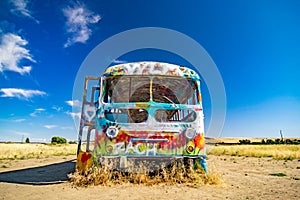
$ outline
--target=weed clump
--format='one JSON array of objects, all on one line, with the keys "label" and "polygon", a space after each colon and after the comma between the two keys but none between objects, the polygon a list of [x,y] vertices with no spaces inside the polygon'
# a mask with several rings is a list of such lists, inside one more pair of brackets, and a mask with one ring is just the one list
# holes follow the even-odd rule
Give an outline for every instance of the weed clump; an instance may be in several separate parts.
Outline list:
[{"label": "weed clump", "polygon": [[287,176],[286,174],[282,173],[275,173],[271,174],[268,175],[272,176],[276,176],[280,177]]},{"label": "weed clump", "polygon": [[212,185],[218,185],[222,183],[222,178],[221,174],[213,171],[207,174],[206,174],[202,168],[197,168],[193,166],[187,166],[182,163],[177,163],[167,166],[161,166],[155,170],[149,169],[149,164],[141,163],[133,168],[126,170],[118,170],[110,165],[95,166],[83,172],[76,171],[76,172],[68,175],[72,184],[78,186],[92,186],[101,185],[106,186],[126,184],[141,184],[150,186],[153,185],[168,184],[166,185],[184,184],[203,185],[207,184]]}]

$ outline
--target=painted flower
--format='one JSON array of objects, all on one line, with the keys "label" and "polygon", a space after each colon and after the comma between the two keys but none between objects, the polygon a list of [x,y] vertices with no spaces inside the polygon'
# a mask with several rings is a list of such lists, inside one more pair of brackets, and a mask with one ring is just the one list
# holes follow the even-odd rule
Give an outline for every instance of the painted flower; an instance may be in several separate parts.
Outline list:
[{"label": "painted flower", "polygon": [[199,149],[203,149],[204,147],[204,142],[205,138],[204,140],[204,134],[200,134],[200,132],[198,135],[194,137],[194,142],[195,146],[199,148]]}]

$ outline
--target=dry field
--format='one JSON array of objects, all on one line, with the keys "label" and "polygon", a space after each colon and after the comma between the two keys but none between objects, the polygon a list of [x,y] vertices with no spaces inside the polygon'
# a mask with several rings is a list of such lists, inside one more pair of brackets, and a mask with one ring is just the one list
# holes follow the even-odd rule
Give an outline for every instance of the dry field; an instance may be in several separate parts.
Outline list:
[{"label": "dry field", "polygon": [[210,148],[207,162],[209,170],[211,174],[220,174],[220,182],[216,184],[200,184],[194,183],[168,184],[162,183],[151,186],[143,183],[139,184],[124,183],[115,185],[79,187],[72,184],[68,181],[67,175],[75,170],[76,149],[76,145],[61,145],[11,144],[0,144],[0,199],[89,199],[93,198],[110,199],[184,199],[188,198],[207,199],[300,199],[300,170],[299,145],[250,145],[218,146],[214,148]]},{"label": "dry field", "polygon": [[259,158],[264,157],[271,157],[275,159],[282,160],[289,160],[300,159],[300,145],[287,145],[281,144],[283,145],[243,145],[221,146],[217,146],[212,148],[208,150],[208,154],[213,155],[225,155],[238,156],[255,157]]},{"label": "dry field", "polygon": [[56,145],[46,144],[6,144],[2,143],[1,145],[0,143],[0,160],[11,159],[9,160],[19,159],[42,158],[53,156],[74,155],[76,155],[76,151],[77,145],[75,144]]},{"label": "dry field", "polygon": [[262,142],[260,141],[264,138],[250,138],[252,139],[246,138],[218,138],[213,140],[218,143],[239,143],[239,140],[248,139],[252,142]]}]

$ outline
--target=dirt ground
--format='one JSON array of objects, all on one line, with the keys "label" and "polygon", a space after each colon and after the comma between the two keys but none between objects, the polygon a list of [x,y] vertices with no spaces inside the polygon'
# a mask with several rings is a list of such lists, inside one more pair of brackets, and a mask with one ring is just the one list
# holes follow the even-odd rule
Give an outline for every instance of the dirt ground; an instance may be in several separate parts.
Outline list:
[{"label": "dirt ground", "polygon": [[[69,156],[53,157],[41,159],[17,160],[0,160],[0,199],[90,199],[94,198],[101,199],[161,199],[214,199],[300,199],[300,160],[286,161],[269,158],[234,157],[230,156],[214,156],[210,155],[208,159],[208,164],[209,170],[217,171],[223,174],[222,178],[225,183],[218,185],[207,185],[203,186],[187,185],[175,185],[171,186],[167,185],[148,186],[138,185],[124,185],[114,186],[74,187],[68,181],[67,174],[73,171],[75,166],[75,156]],[[273,176],[269,174],[283,173],[287,176]]]}]

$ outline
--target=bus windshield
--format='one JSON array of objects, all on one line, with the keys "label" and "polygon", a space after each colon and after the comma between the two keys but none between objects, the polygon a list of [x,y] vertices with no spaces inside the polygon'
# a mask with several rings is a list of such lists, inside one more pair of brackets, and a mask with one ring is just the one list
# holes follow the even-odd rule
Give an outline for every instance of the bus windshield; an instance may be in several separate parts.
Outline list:
[{"label": "bus windshield", "polygon": [[199,103],[198,94],[197,83],[193,80],[179,77],[159,76],[115,76],[113,77],[107,77],[104,83],[104,97],[103,101],[106,103],[118,103],[141,102],[149,102],[151,101],[159,103],[178,104],[183,104],[194,105]]}]

